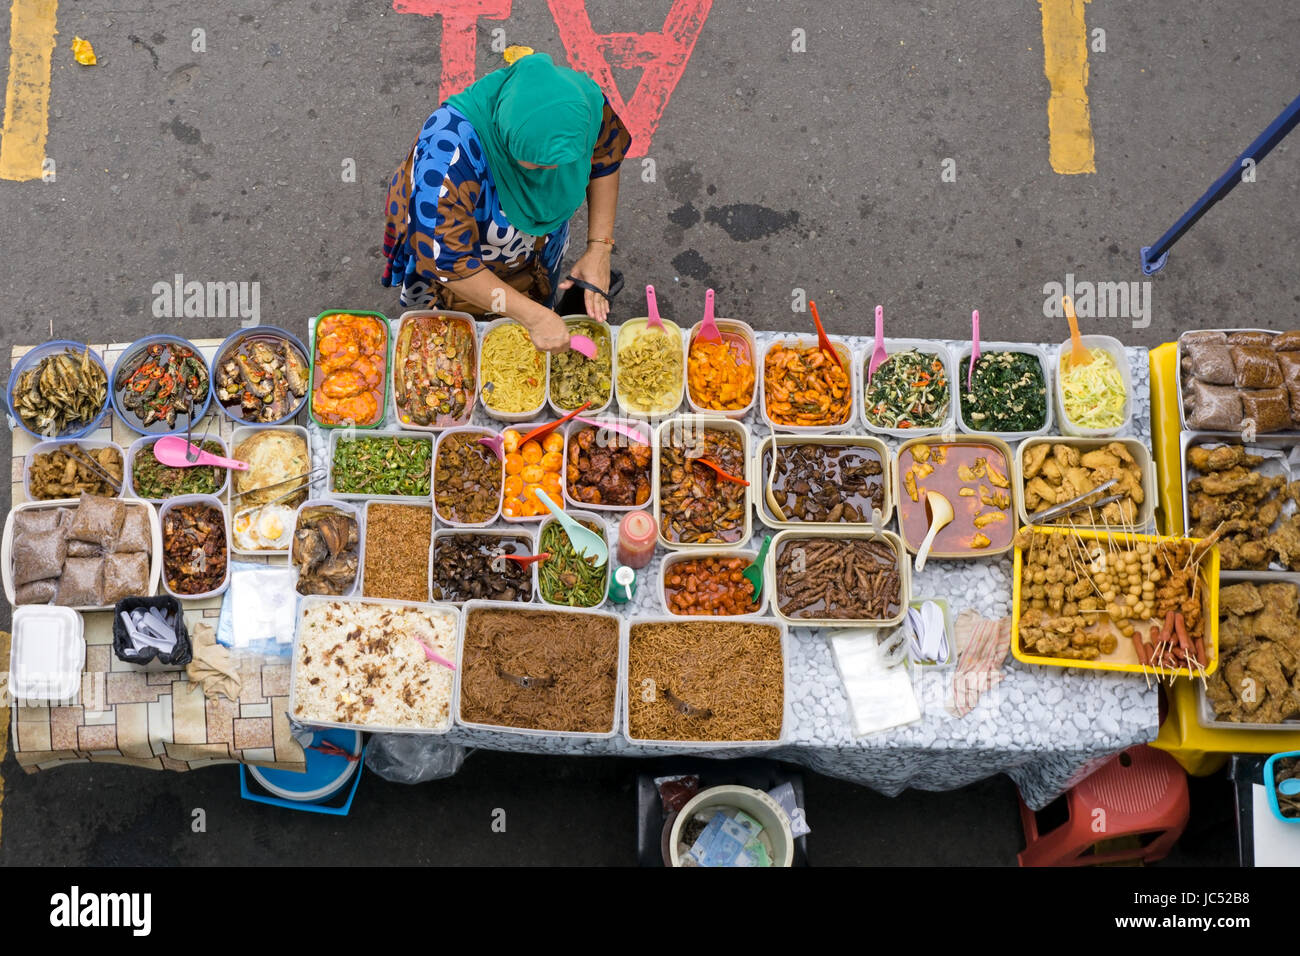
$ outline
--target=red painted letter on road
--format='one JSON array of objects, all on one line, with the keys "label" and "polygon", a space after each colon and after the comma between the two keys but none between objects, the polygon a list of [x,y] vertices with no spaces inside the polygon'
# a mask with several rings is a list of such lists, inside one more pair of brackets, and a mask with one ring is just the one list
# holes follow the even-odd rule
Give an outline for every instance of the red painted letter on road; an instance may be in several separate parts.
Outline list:
[{"label": "red painted letter on road", "polygon": [[[712,0],[675,0],[660,33],[616,33],[596,35],[586,8],[586,0],[548,0],[571,66],[591,76],[599,85],[631,133],[633,140],[630,157],[645,155],[674,88],[680,79],[711,8]],[[613,67],[644,69],[640,81],[630,100],[624,100],[614,79]]]},{"label": "red painted letter on road", "polygon": [[440,102],[461,91],[476,79],[475,58],[477,35],[477,21],[481,18],[504,20],[510,15],[512,0],[393,0],[394,12],[442,18]]}]

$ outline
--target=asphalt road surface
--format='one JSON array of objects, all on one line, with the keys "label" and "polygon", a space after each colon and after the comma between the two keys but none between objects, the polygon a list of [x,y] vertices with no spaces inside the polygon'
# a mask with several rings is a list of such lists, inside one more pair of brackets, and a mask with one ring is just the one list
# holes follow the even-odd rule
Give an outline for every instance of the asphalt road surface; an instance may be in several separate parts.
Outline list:
[{"label": "asphalt road surface", "polygon": [[[643,314],[640,286],[655,283],[665,315],[694,322],[708,286],[718,290],[718,311],[764,328],[807,327],[801,300],[814,298],[830,332],[863,333],[878,302],[892,335],[961,337],[978,307],[986,338],[1040,341],[1064,338],[1063,322],[1045,315],[1048,283],[1142,283],[1138,248],[1153,242],[1296,94],[1294,65],[1300,57],[1300,8],[1254,0],[1177,5],[1091,0],[1079,25],[1065,0],[953,0],[920,4],[631,0],[588,3],[595,33],[661,32],[671,9],[681,15],[669,40],[691,49],[676,79],[650,77],[640,99],[633,91],[659,63],[629,55],[610,74],[642,122],[657,122],[624,167],[615,259],[629,282],[613,318]],[[499,0],[504,19],[460,20],[397,12],[386,2],[152,3],[138,11],[100,0],[61,3],[48,90],[10,83],[40,115],[5,117],[48,130],[34,162],[47,176],[0,182],[0,327],[11,344],[49,337],[122,342],[167,327],[194,339],[228,334],[234,318],[157,318],[155,283],[189,280],[256,284],[260,320],[305,332],[306,317],[335,306],[399,312],[394,293],[379,286],[384,188],[439,95],[444,69],[461,49],[476,76],[496,66],[500,41],[529,44],[564,61],[567,43],[588,57],[571,0]],[[302,820],[237,807],[232,771],[175,776],[99,766],[24,778],[8,758],[0,863],[308,860]],[[1188,327],[1230,324],[1284,328],[1300,324],[1295,266],[1300,256],[1300,139],[1292,138],[1178,244],[1165,271],[1083,327],[1152,346]],[[364,813],[351,859],[510,862],[629,862],[630,849],[588,859],[566,842],[580,824],[613,841],[631,839],[630,764],[477,754],[455,780],[418,789],[446,815],[488,813],[495,787],[513,787],[553,838],[527,860],[476,838],[441,851],[365,839]],[[837,836],[823,844],[838,862],[1009,862],[1019,839],[1011,785],[1002,779],[952,796],[908,795],[893,802],[834,781],[811,782],[809,817]],[[248,825],[227,851],[205,850],[155,822],[219,797]],[[13,19],[0,17],[0,53],[41,33],[30,0],[19,0]],[[985,835],[929,841],[925,821],[934,817],[1001,821]],[[884,814],[907,835],[890,855],[872,824]],[[1228,858],[1216,835],[1194,843],[1193,859]],[[1228,790],[1203,784],[1201,811],[1213,819]],[[44,807],[63,807],[55,836],[36,840]],[[510,782],[545,766],[556,773],[539,791]],[[94,44],[98,66],[73,62],[74,35]],[[412,9],[457,11],[463,3],[409,0]],[[25,159],[16,134],[0,146],[19,167]],[[589,807],[579,822],[555,823],[574,805]],[[1045,45],[1044,16],[1063,29]],[[1055,171],[1088,162],[1096,172]]]}]

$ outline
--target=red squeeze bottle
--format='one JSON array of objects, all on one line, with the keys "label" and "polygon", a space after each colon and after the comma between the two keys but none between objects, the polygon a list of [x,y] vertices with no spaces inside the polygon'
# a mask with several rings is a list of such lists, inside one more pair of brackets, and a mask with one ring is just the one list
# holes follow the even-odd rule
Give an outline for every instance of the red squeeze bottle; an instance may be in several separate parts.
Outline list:
[{"label": "red squeeze bottle", "polygon": [[653,560],[656,544],[657,526],[652,516],[644,511],[632,511],[625,516],[620,524],[617,551],[618,563],[638,570],[645,567]]}]

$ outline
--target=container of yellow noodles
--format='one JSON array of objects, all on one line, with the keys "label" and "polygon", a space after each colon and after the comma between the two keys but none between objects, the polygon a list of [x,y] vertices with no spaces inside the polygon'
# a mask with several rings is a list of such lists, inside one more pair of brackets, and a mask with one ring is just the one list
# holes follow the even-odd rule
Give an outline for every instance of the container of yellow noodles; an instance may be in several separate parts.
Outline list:
[{"label": "container of yellow noodles", "polygon": [[1114,337],[1102,335],[1085,335],[1080,338],[1093,359],[1089,364],[1073,366],[1071,342],[1067,340],[1056,349],[1056,402],[1061,430],[1066,436],[1103,437],[1113,436],[1127,427],[1131,420],[1133,386],[1131,369],[1124,346]]},{"label": "container of yellow noodles", "polygon": [[626,416],[659,417],[675,412],[683,401],[686,358],[685,337],[677,323],[663,319],[663,329],[648,328],[648,318],[636,318],[623,323],[619,331],[617,346],[616,390],[620,409]]},{"label": "container of yellow noodles", "polygon": [[500,319],[487,324],[479,350],[478,380],[480,384],[480,397],[486,411],[493,418],[509,422],[525,422],[537,418],[545,405],[549,381],[549,372],[546,354],[536,350],[526,329],[514,319]]}]

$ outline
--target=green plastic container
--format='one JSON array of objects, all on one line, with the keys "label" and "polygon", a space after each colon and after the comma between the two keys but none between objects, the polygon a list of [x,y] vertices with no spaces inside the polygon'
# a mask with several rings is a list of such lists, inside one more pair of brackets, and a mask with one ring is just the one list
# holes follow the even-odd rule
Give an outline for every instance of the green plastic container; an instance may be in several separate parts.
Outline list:
[{"label": "green plastic container", "polygon": [[[334,308],[321,312],[311,324],[309,340],[311,385],[308,402],[309,415],[313,423],[323,429],[351,428],[362,429],[374,429],[384,425],[390,400],[392,353],[394,343],[391,324],[388,318],[380,312],[340,308]],[[380,321],[385,332],[383,382],[383,392],[380,398],[379,414],[375,421],[369,424],[330,424],[323,422],[315,415],[314,396],[317,384],[317,362],[316,341],[319,324],[324,318],[337,314],[347,314],[373,317]]]}]

